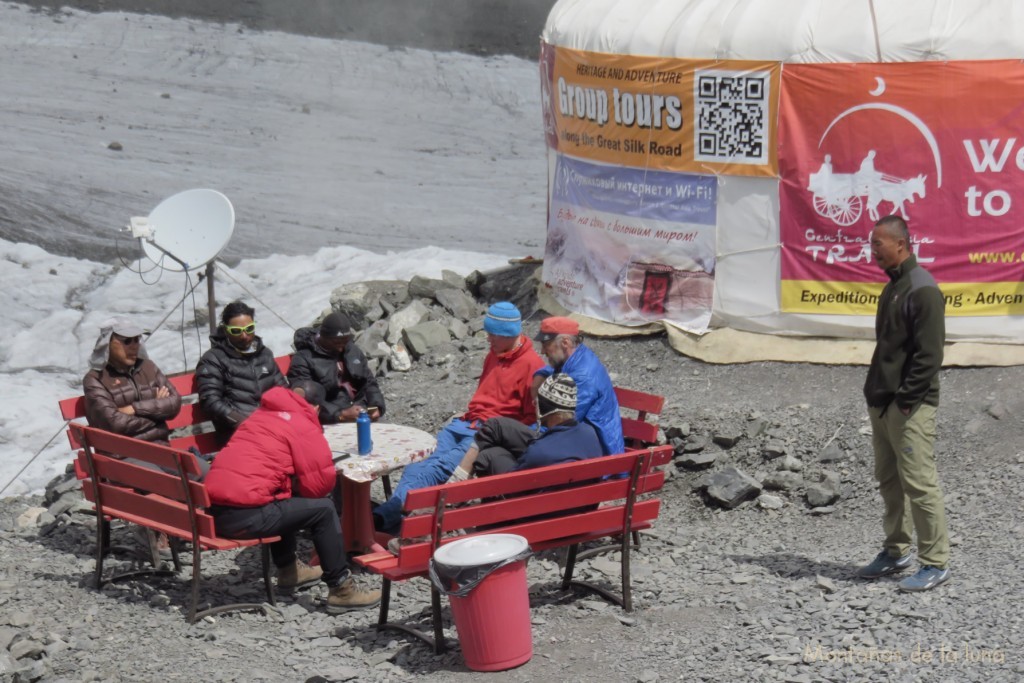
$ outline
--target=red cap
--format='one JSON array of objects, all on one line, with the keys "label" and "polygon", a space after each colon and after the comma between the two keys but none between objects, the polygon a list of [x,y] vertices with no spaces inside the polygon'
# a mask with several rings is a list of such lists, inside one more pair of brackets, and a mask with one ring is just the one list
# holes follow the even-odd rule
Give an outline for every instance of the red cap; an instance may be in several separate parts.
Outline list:
[{"label": "red cap", "polygon": [[558,316],[547,318],[541,322],[539,333],[534,337],[534,341],[547,342],[553,339],[559,335],[566,335],[577,336],[579,333],[579,324],[571,318]]}]

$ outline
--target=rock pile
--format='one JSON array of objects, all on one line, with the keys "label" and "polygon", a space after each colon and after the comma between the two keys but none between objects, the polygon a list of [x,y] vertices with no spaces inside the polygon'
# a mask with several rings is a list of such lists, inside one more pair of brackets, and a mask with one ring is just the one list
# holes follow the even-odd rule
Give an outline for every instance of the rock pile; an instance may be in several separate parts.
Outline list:
[{"label": "rock pile", "polygon": [[664,439],[675,447],[675,464],[680,471],[700,474],[693,481],[693,489],[701,493],[708,504],[733,509],[751,500],[766,509],[777,509],[788,503],[798,503],[819,514],[828,511],[843,495],[841,472],[823,466],[841,467],[850,454],[841,441],[834,438],[818,449],[797,428],[800,414],[809,410],[809,405],[788,406],[786,414],[768,418],[760,412],[751,413],[742,421],[732,416],[717,415],[699,428],[694,428],[689,421],[667,425],[663,431]]},{"label": "rock pile", "polygon": [[536,310],[536,264],[521,264],[483,273],[475,271],[466,278],[452,271],[444,271],[440,280],[417,276],[407,282],[394,280],[361,282],[344,285],[332,291],[329,308],[320,319],[333,311],[344,312],[359,332],[354,341],[367,357],[371,370],[383,377],[390,372],[408,372],[414,361],[430,355],[440,357],[477,347],[482,336],[482,318],[486,305],[501,300],[510,300],[518,306],[525,319]]}]

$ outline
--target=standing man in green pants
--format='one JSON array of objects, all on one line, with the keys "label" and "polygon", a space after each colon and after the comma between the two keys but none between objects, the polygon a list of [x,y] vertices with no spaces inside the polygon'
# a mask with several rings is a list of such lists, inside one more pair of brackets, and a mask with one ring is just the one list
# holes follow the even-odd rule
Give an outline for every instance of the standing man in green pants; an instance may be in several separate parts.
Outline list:
[{"label": "standing man in green pants", "polygon": [[943,358],[945,301],[932,276],[918,264],[910,246],[910,236],[906,222],[898,216],[887,216],[876,223],[870,237],[873,258],[890,278],[879,299],[876,320],[876,346],[864,388],[872,428],[876,475],[884,505],[884,547],[875,559],[857,571],[861,578],[874,579],[908,569],[913,559],[910,552],[913,532],[917,533],[919,572],[899,582],[899,589],[912,592],[932,589],[950,579],[948,564],[950,552],[943,501],[933,449],[936,410],[939,402],[939,372]]}]

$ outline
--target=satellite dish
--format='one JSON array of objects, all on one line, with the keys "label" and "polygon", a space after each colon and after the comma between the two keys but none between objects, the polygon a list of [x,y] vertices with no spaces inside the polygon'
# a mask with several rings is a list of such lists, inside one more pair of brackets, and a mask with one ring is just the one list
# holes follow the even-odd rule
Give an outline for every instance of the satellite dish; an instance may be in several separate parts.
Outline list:
[{"label": "satellite dish", "polygon": [[194,270],[204,266],[214,259],[227,244],[233,232],[235,215],[232,204],[226,196],[219,192],[209,189],[193,189],[178,193],[162,201],[146,218],[132,217],[130,226],[134,237],[139,237],[144,251],[148,257],[165,269],[173,271]]}]

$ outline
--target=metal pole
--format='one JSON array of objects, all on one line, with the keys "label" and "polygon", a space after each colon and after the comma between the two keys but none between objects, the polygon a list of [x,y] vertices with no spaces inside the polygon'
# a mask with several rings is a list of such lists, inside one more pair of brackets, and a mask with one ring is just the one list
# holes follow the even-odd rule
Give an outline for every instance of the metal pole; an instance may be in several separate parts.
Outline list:
[{"label": "metal pole", "polygon": [[216,303],[214,279],[215,262],[211,260],[206,267],[206,274],[208,294],[208,310],[210,331],[211,335],[215,334],[217,326],[216,319]]}]

